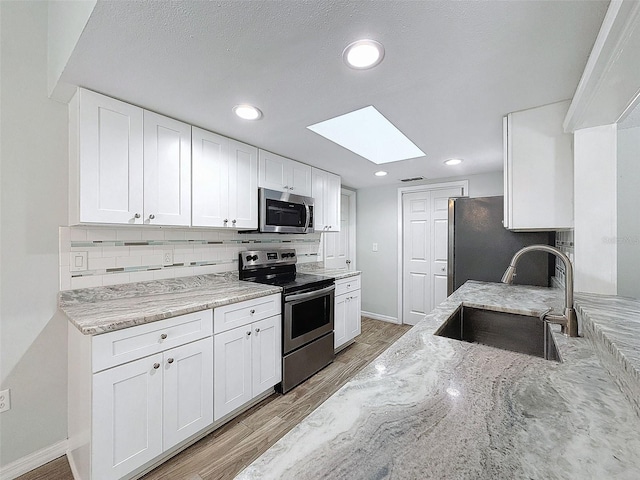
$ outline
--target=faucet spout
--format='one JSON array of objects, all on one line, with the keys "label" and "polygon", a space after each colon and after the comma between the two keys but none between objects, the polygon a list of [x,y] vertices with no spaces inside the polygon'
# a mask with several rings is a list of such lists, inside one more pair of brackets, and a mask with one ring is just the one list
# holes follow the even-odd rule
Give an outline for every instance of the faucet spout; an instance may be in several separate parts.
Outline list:
[{"label": "faucet spout", "polygon": [[516,267],[519,260],[522,256],[528,252],[535,251],[542,251],[552,253],[562,261],[565,267],[565,302],[564,311],[562,315],[543,314],[543,319],[551,323],[561,324],[563,334],[573,337],[578,337],[578,328],[577,317],[573,305],[573,268],[570,259],[562,252],[556,248],[548,245],[531,245],[523,248],[514,254],[509,266],[502,277],[502,283],[511,284],[516,273]]}]

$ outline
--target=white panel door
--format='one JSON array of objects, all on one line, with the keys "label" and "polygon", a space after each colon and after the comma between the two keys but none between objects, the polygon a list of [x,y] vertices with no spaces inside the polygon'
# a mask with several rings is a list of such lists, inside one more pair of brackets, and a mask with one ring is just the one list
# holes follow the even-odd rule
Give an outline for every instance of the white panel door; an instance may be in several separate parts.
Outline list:
[{"label": "white panel door", "polygon": [[251,362],[251,326],[247,325],[214,335],[214,420],[218,420],[230,412],[252,399]]},{"label": "white panel door", "polygon": [[157,354],[97,373],[93,377],[92,446],[92,478],[104,480],[119,479],[162,453],[162,399],[163,381],[162,354]]},{"label": "white panel door", "polygon": [[163,412],[163,447],[165,451],[213,423],[213,337],[207,338],[166,351],[163,356],[164,381]]},{"label": "white panel door", "polygon": [[192,226],[226,227],[229,223],[228,214],[229,207],[228,202],[229,197],[228,182],[228,160],[229,139],[225,137],[192,126],[192,199]]},{"label": "white panel door", "polygon": [[448,217],[448,198],[462,196],[462,187],[429,190],[403,194],[403,286],[402,290],[403,310],[403,323],[414,324],[421,319],[446,298],[447,294]]},{"label": "white panel door", "polygon": [[355,194],[351,195],[341,194],[339,224],[340,222],[340,232],[327,232],[323,234],[323,248],[325,268],[353,268],[353,264],[354,250],[353,246],[355,242],[354,220],[350,219],[351,211],[351,203],[355,201]]},{"label": "white panel door", "polygon": [[143,220],[143,109],[90,91],[80,89],[79,145],[80,165],[80,222],[112,223],[119,224],[142,224]]},{"label": "white panel door", "polygon": [[415,324],[425,316],[430,310],[430,300],[429,277],[431,268],[429,254],[429,240],[431,235],[430,212],[430,192],[417,192],[403,195],[403,269],[404,273],[403,304],[403,323]]},{"label": "white panel door", "polygon": [[230,139],[228,156],[229,166],[229,216],[230,226],[241,229],[258,229],[258,162],[257,158],[258,152],[257,148]]},{"label": "white panel door", "polygon": [[434,308],[447,298],[448,240],[448,199],[452,197],[459,197],[462,193],[461,188],[448,188],[450,189],[434,190],[431,193],[431,222],[432,226],[431,251],[431,309]]},{"label": "white panel door", "polygon": [[334,296],[334,348],[337,349],[348,341],[347,334],[347,321],[346,317],[347,313],[347,301],[348,293],[343,295]]},{"label": "white panel door", "polygon": [[347,315],[346,313],[347,324],[346,328],[347,332],[347,338],[352,339],[361,334],[361,290],[357,290],[352,292],[347,295],[349,298],[347,304]]},{"label": "white panel door", "polygon": [[189,226],[191,221],[191,126],[187,124],[144,110],[144,224]]},{"label": "white panel door", "polygon": [[281,317],[279,314],[251,324],[252,332],[252,398],[271,388],[282,380],[281,322]]}]

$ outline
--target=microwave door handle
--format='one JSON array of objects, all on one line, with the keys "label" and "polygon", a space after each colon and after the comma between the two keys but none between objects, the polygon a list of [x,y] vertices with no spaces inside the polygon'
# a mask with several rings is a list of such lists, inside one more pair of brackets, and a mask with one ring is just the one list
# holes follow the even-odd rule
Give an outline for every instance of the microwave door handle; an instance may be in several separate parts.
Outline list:
[{"label": "microwave door handle", "polygon": [[327,294],[335,290],[335,284],[330,286],[322,289],[300,294],[294,294],[285,296],[284,300],[287,302],[309,299],[313,297],[319,297]]},{"label": "microwave door handle", "polygon": [[310,221],[310,209],[309,205],[305,202],[303,202],[303,204],[305,208],[306,215],[304,231],[306,233],[309,227]]}]

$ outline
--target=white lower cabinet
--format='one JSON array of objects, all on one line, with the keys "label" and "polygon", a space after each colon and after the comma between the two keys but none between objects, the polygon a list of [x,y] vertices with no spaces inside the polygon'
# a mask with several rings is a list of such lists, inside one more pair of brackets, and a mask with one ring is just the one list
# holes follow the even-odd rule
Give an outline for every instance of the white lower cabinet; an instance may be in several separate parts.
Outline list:
[{"label": "white lower cabinet", "polygon": [[105,480],[130,478],[177,445],[213,424],[213,310],[205,310],[94,336],[83,335],[74,326],[69,325],[68,384],[68,416],[69,448],[67,453],[75,479]]},{"label": "white lower cabinet", "polygon": [[94,374],[93,384],[94,403],[92,429],[92,478],[116,479],[121,478],[202,429],[213,423],[213,361],[212,336],[198,341]]},{"label": "white lower cabinet", "polygon": [[334,347],[336,351],[345,347],[353,341],[361,332],[361,304],[360,275],[336,281],[336,292],[334,304]]},{"label": "white lower cabinet", "polygon": [[214,335],[215,368],[214,377],[214,419],[218,420],[268,390],[281,381],[282,370],[281,339],[281,319],[280,314],[231,329]]}]

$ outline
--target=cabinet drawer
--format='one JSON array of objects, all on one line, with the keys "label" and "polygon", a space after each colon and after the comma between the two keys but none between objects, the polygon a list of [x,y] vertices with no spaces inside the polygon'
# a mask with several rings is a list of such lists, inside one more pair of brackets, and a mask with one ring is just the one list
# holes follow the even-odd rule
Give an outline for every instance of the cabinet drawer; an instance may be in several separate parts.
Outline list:
[{"label": "cabinet drawer", "polygon": [[241,326],[249,324],[255,321],[281,314],[281,294],[271,295],[228,305],[214,309],[214,333],[219,333]]},{"label": "cabinet drawer", "polygon": [[165,319],[96,336],[92,338],[92,367],[95,372],[197,340],[212,335],[212,310],[210,309]]},{"label": "cabinet drawer", "polygon": [[337,282],[334,284],[336,285],[335,294],[336,296],[357,290],[361,288],[360,281],[361,277],[358,275],[335,281]]}]

